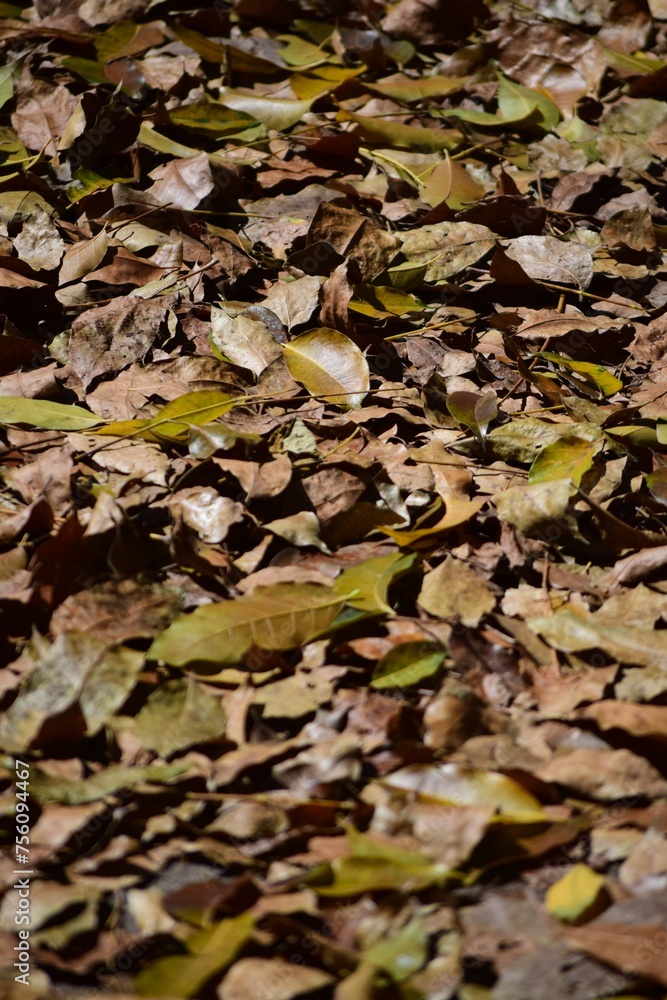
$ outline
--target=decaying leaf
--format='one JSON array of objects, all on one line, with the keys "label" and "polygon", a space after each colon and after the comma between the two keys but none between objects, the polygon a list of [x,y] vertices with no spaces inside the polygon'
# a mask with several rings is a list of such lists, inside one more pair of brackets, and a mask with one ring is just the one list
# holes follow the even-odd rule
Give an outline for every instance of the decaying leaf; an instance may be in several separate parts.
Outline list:
[{"label": "decaying leaf", "polygon": [[667,583],[667,283],[664,161],[667,157],[666,0],[493,0],[351,3],[245,0],[164,4],[146,0],[0,3],[0,526],[0,770],[7,877],[0,909],[3,997],[133,996],[233,1000],[663,1000],[667,876]]}]

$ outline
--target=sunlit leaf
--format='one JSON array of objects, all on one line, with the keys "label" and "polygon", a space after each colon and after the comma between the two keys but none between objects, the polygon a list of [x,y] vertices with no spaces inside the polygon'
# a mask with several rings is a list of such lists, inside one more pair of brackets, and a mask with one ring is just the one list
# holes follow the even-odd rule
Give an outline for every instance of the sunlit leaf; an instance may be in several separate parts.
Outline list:
[{"label": "sunlit leaf", "polygon": [[549,131],[555,128],[561,118],[560,112],[555,104],[545,93],[526,87],[511,80],[503,74],[499,74],[498,104],[500,113],[506,121],[516,120],[530,116],[536,108],[539,112],[544,128]]},{"label": "sunlit leaf", "polygon": [[406,572],[414,565],[416,556],[398,553],[365,560],[343,571],[337,578],[334,585],[336,591],[342,595],[354,595],[347,598],[347,602],[350,606],[372,614],[393,614],[393,610],[387,602],[388,590],[393,581],[402,574]]},{"label": "sunlit leaf", "polygon": [[7,425],[23,424],[48,430],[84,430],[96,426],[102,422],[100,417],[81,407],[71,404],[63,404],[40,399],[29,399],[11,396],[0,396],[0,424]]},{"label": "sunlit leaf", "polygon": [[188,997],[196,996],[213,976],[229,966],[253,932],[255,920],[251,913],[243,913],[203,929],[188,937],[185,943],[188,953],[184,955],[169,955],[149,963],[135,978],[134,989],[139,996],[171,998],[175,996]]},{"label": "sunlit leaf", "polygon": [[461,89],[465,82],[465,78],[451,78],[437,75],[412,78],[401,74],[397,74],[391,77],[372,83],[363,84],[370,91],[403,103],[410,103],[443,96]]},{"label": "sunlit leaf", "polygon": [[378,689],[402,688],[412,686],[433,675],[440,669],[445,657],[445,650],[436,643],[420,642],[406,642],[396,646],[379,661],[373,672],[370,687]]},{"label": "sunlit leaf", "polygon": [[175,666],[183,666],[194,661],[224,664],[238,663],[252,645],[268,650],[288,650],[306,642],[333,621],[345,602],[345,598],[329,588],[313,584],[278,584],[259,588],[233,600],[226,600],[198,607],[190,614],[177,618],[168,629],[155,639],[148,654],[152,659],[161,660]]},{"label": "sunlit leaf", "polygon": [[576,864],[560,879],[549,887],[546,894],[545,905],[550,915],[561,921],[575,924],[596,915],[604,905],[602,899],[605,883],[604,877],[584,864]]},{"label": "sunlit leaf", "polygon": [[460,806],[492,806],[500,811],[515,814],[526,812],[533,814],[541,812],[541,804],[530,792],[516,781],[500,773],[471,768],[454,763],[432,765],[409,765],[380,780],[387,787],[415,792],[429,800]]},{"label": "sunlit leaf", "polygon": [[19,65],[15,62],[9,62],[0,68],[0,107],[4,106],[13,96],[13,75]]},{"label": "sunlit leaf", "polygon": [[154,417],[147,419],[139,419],[113,422],[99,428],[97,432],[102,435],[121,436],[135,436],[151,441],[174,440],[185,440],[191,427],[206,425],[229,411],[237,401],[236,397],[216,390],[199,390],[179,397],[163,406]]},{"label": "sunlit leaf", "polygon": [[362,353],[352,340],[336,330],[320,328],[296,337],[285,347],[284,354],[290,374],[312,394],[343,407],[359,408],[369,388],[370,382],[368,364]]},{"label": "sunlit leaf", "polygon": [[428,954],[428,935],[420,919],[414,919],[399,931],[379,941],[363,953],[362,962],[381,968],[397,983],[403,982],[425,965]]},{"label": "sunlit leaf", "polygon": [[356,123],[355,131],[367,142],[393,149],[413,149],[422,152],[432,152],[456,149],[462,140],[462,135],[458,130],[432,129],[419,126],[411,126],[357,114],[351,111],[346,110],[338,113],[341,120],[351,120]]},{"label": "sunlit leaf", "polygon": [[238,132],[257,122],[256,116],[248,113],[246,108],[233,109],[230,105],[224,106],[210,102],[203,102],[177,107],[170,112],[170,119],[173,124],[193,130],[222,136]]},{"label": "sunlit leaf", "polygon": [[227,87],[220,90],[220,100],[224,107],[246,115],[249,119],[263,123],[268,128],[280,131],[288,129],[297,123],[310,108],[313,99],[299,100],[287,100],[242,93]]},{"label": "sunlit leaf", "polygon": [[489,423],[497,417],[498,413],[497,399],[493,392],[488,392],[483,395],[467,391],[459,391],[448,394],[446,402],[447,408],[457,422],[469,427],[480,440],[484,440]]},{"label": "sunlit leaf", "polygon": [[537,355],[551,361],[581,376],[587,382],[604,396],[610,396],[621,390],[623,382],[602,365],[590,362],[571,360],[553,352],[543,351]]},{"label": "sunlit leaf", "polygon": [[576,486],[580,486],[583,476],[591,469],[595,455],[600,449],[601,443],[587,440],[572,435],[562,437],[543,448],[532,464],[529,474],[529,483],[536,483],[565,478],[569,478]]},{"label": "sunlit leaf", "polygon": [[105,256],[109,246],[109,234],[103,229],[89,240],[83,240],[74,244],[66,252],[60,269],[59,282],[61,286],[79,279],[94,270],[101,262]]},{"label": "sunlit leaf", "polygon": [[419,547],[424,543],[428,544],[439,536],[471,520],[479,512],[485,501],[471,501],[451,495],[446,501],[445,512],[441,518],[428,527],[411,529],[396,529],[389,527],[381,527],[377,529],[390,536],[398,545]]}]

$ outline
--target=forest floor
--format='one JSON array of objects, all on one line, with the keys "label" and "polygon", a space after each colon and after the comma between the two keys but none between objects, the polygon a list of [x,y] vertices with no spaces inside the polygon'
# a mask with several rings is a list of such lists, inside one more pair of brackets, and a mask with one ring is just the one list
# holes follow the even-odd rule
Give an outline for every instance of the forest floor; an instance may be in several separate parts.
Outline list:
[{"label": "forest floor", "polygon": [[146,997],[205,1000],[663,1000],[667,991],[667,437],[667,1],[647,0],[379,1],[36,0],[34,8],[0,2],[0,452],[0,768],[4,855],[0,861],[0,997],[6,1000]]}]

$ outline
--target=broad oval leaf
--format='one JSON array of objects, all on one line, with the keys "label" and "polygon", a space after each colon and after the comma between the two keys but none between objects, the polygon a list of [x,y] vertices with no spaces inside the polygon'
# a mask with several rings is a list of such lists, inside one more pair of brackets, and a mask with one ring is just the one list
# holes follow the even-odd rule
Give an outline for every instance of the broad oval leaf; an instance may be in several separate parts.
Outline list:
[{"label": "broad oval leaf", "polygon": [[246,368],[258,377],[270,363],[280,356],[282,349],[263,322],[245,315],[233,315],[225,308],[213,308],[211,312],[211,345],[216,352],[233,364]]},{"label": "broad oval leaf", "polygon": [[330,328],[318,328],[295,338],[284,349],[285,359],[291,375],[311,393],[329,402],[348,408],[360,408],[370,385],[370,377],[368,364],[360,349],[344,334]]},{"label": "broad oval leaf", "polygon": [[518,813],[522,812],[539,813],[542,807],[539,801],[519,783],[501,773],[473,768],[458,763],[447,763],[436,765],[409,765],[382,779],[380,783],[384,786],[414,792],[429,799],[460,806],[492,806],[502,812]]},{"label": "broad oval leaf", "polygon": [[355,134],[359,135],[367,142],[391,149],[399,149],[416,150],[423,153],[457,149],[463,139],[462,133],[455,129],[449,130],[440,128],[433,129],[387,121],[367,115],[361,115],[346,110],[338,113],[341,120],[352,120],[356,123]]},{"label": "broad oval leaf", "polygon": [[185,941],[188,955],[171,955],[159,958],[145,967],[135,979],[134,985],[137,995],[152,997],[192,997],[198,995],[210,978],[230,965],[240,949],[251,936],[254,928],[254,917],[247,912],[198,931]]},{"label": "broad oval leaf", "polygon": [[197,607],[193,613],[177,618],[168,629],[155,639],[147,655],[175,666],[182,666],[195,661],[224,664],[237,663],[253,645],[266,650],[288,650],[306,642],[332,622],[345,603],[345,598],[334,592],[332,588],[315,584],[293,584],[289,583],[257,588],[252,592],[235,599]]},{"label": "broad oval leaf", "polygon": [[312,102],[312,98],[304,100],[285,100],[269,97],[262,97],[251,94],[244,94],[227,87],[220,90],[220,102],[226,107],[245,114],[255,120],[264,124],[267,128],[281,131],[289,128],[299,122],[304,114],[309,111]]},{"label": "broad oval leaf", "polygon": [[411,78],[401,74],[397,74],[374,83],[363,83],[364,88],[372,92],[402,103],[409,103],[437,97],[441,97],[461,89],[467,80],[463,77],[453,78],[441,76],[427,76],[415,78]]},{"label": "broad oval leaf", "polygon": [[107,251],[109,244],[109,237],[106,231],[102,230],[90,240],[83,240],[70,247],[65,253],[59,273],[59,283],[61,287],[90,273],[101,263]]},{"label": "broad oval leaf", "polygon": [[389,587],[396,577],[409,570],[414,564],[416,556],[399,553],[392,553],[384,556],[368,559],[343,571],[335,581],[334,588],[340,595],[349,595],[346,602],[352,607],[373,614],[395,614],[387,601]]},{"label": "broad oval leaf", "polygon": [[378,663],[374,671],[370,685],[373,689],[381,689],[409,687],[436,673],[444,661],[446,651],[436,643],[420,642],[406,642],[398,645],[388,652]]},{"label": "broad oval leaf", "polygon": [[503,75],[499,73],[498,105],[500,114],[507,121],[530,117],[536,109],[541,119],[540,124],[545,130],[550,131],[554,129],[561,119],[560,110],[546,94],[516,83]]},{"label": "broad oval leaf", "polygon": [[489,423],[497,417],[498,413],[497,399],[494,392],[488,392],[483,395],[469,391],[457,391],[448,395],[446,402],[447,408],[456,421],[468,427],[481,441],[485,436]]},{"label": "broad oval leaf", "polygon": [[551,361],[582,377],[593,389],[598,391],[604,396],[610,396],[619,391],[623,385],[622,381],[601,365],[595,363],[572,360],[554,352],[544,351],[537,355]]},{"label": "broad oval leaf", "polygon": [[101,423],[100,417],[81,407],[69,404],[63,404],[40,399],[27,399],[22,397],[0,396],[0,425],[8,425],[23,424],[48,430],[64,430],[73,431],[89,429]]},{"label": "broad oval leaf", "polygon": [[574,285],[584,289],[591,283],[594,271],[592,254],[589,248],[577,242],[560,240],[549,235],[541,236],[530,235],[518,237],[510,241],[505,250],[506,255],[518,264],[531,279],[569,285]]},{"label": "broad oval leaf", "polygon": [[237,133],[256,123],[254,116],[243,113],[239,113],[229,105],[227,108],[209,101],[181,106],[169,112],[170,121],[175,125],[205,133],[212,133],[218,135],[224,135]]},{"label": "broad oval leaf", "polygon": [[381,526],[377,529],[383,533],[390,536],[398,545],[420,547],[424,544],[428,544],[442,534],[465,523],[476,515],[484,504],[485,500],[468,500],[452,494],[446,498],[445,514],[434,524],[426,528],[403,529],[397,529]]},{"label": "broad oval leaf", "polygon": [[562,437],[548,445],[538,454],[531,467],[529,474],[529,484],[568,478],[578,487],[584,475],[591,468],[594,458],[602,443],[578,438],[575,434]]},{"label": "broad oval leaf", "polygon": [[573,866],[567,874],[550,886],[546,893],[545,904],[548,913],[559,921],[576,924],[595,915],[605,908],[604,892],[605,880],[603,876],[593,870],[586,864],[581,863]]}]

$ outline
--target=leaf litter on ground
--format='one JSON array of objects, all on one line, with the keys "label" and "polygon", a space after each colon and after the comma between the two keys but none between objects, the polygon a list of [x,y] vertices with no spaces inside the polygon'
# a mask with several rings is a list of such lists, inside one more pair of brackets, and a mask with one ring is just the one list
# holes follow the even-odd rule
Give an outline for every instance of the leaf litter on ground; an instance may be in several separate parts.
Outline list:
[{"label": "leaf litter on ground", "polygon": [[[0,905],[0,997],[102,996],[214,1000],[425,1000],[658,999],[665,996],[664,924],[667,881],[667,521],[666,240],[667,6],[658,0],[601,5],[428,0],[199,4],[39,2],[0,9],[0,449],[0,756],[5,854]],[[30,871],[29,977],[23,971],[15,871]]]}]

